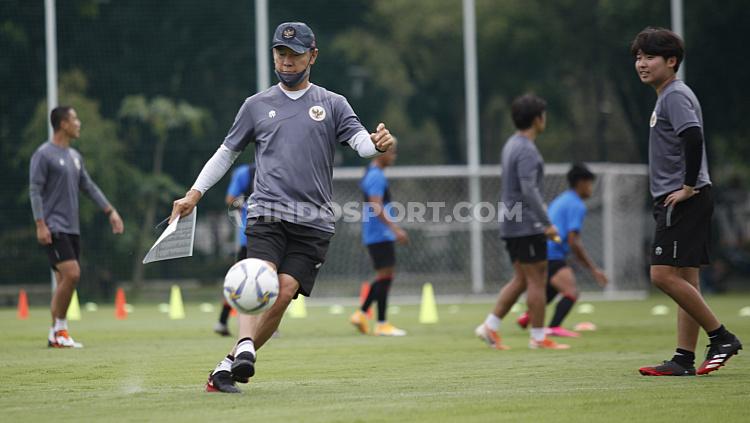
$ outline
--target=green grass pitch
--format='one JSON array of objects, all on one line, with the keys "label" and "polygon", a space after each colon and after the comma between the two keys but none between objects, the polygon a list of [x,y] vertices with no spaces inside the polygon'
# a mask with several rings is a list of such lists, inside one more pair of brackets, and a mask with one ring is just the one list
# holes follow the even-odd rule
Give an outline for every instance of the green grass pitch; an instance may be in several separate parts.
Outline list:
[{"label": "green grass pitch", "polygon": [[[238,396],[203,392],[207,373],[228,350],[232,341],[211,332],[216,313],[201,313],[197,304],[186,304],[187,319],[172,322],[151,304],[138,305],[126,321],[115,321],[112,308],[102,307],[96,312],[83,312],[83,321],[71,323],[71,334],[86,345],[83,350],[52,350],[45,348],[49,312],[42,308],[32,308],[30,320],[17,321],[13,309],[0,309],[0,421],[15,422],[59,421],[258,422],[329,422],[384,421],[407,422],[459,421],[464,422],[525,421],[532,422],[629,421],[681,422],[690,421],[747,421],[750,415],[750,349],[743,352],[721,370],[705,377],[664,378],[644,377],[637,374],[638,366],[657,363],[671,356],[675,338],[675,306],[661,295],[637,302],[596,302],[594,315],[570,314],[567,325],[591,319],[600,329],[570,342],[574,348],[568,351],[531,351],[526,348],[527,334],[514,325],[515,313],[504,324],[503,334],[512,351],[492,351],[474,337],[473,328],[485,317],[490,305],[439,305],[440,324],[424,325],[417,324],[418,307],[402,306],[391,321],[409,331],[407,338],[380,338],[358,335],[347,321],[348,314],[332,315],[327,307],[309,307],[308,319],[284,319],[281,336],[259,351],[257,374]],[[750,317],[739,317],[739,309],[750,304],[750,295],[732,295],[708,299],[723,322],[750,346]],[[650,309],[658,303],[670,306],[667,316],[651,316]],[[698,352],[700,361],[707,338],[702,333]]]}]

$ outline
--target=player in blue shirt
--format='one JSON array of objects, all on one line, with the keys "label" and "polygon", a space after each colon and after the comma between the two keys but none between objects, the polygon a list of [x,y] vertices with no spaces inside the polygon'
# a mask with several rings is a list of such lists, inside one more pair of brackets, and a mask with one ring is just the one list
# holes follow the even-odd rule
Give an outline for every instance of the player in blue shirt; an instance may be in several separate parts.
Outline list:
[{"label": "player in blue shirt", "polygon": [[[241,216],[233,222],[237,228],[237,238],[239,245],[236,261],[244,260],[247,256],[247,238],[245,231],[247,216],[247,200],[252,192],[255,174],[255,165],[254,163],[240,165],[233,171],[226,196],[226,203],[232,210]],[[231,306],[224,300],[219,319],[214,328],[215,332],[223,336],[231,336],[227,324],[231,310]]]},{"label": "player in blue shirt", "polygon": [[376,274],[375,279],[372,283],[367,297],[361,306],[350,318],[351,323],[363,334],[369,333],[369,324],[366,313],[373,302],[378,301],[378,323],[374,331],[375,336],[406,336],[406,331],[397,328],[387,322],[386,315],[388,294],[393,278],[396,261],[394,243],[408,244],[408,237],[405,231],[393,222],[390,204],[391,200],[388,182],[383,171],[387,167],[393,165],[397,157],[394,145],[389,151],[375,158],[368,167],[364,176],[360,183],[360,187],[364,195],[362,231],[362,242],[366,246],[371,257]]},{"label": "player in blue shirt", "polygon": [[[580,263],[590,271],[599,285],[603,286],[607,284],[607,277],[596,265],[586,252],[580,235],[587,209],[584,201],[592,195],[595,176],[584,164],[574,164],[566,175],[570,188],[556,197],[550,205],[548,211],[551,222],[558,228],[562,243],[547,241],[548,271],[547,298],[548,304],[554,300],[559,292],[562,296],[556,306],[555,312],[547,329],[547,335],[567,337],[579,337],[578,333],[562,328],[561,324],[572,308],[578,297],[578,292],[575,276],[571,267],[567,262],[568,255],[572,251]],[[524,329],[528,324],[530,318],[527,311],[518,320],[519,325]]]}]

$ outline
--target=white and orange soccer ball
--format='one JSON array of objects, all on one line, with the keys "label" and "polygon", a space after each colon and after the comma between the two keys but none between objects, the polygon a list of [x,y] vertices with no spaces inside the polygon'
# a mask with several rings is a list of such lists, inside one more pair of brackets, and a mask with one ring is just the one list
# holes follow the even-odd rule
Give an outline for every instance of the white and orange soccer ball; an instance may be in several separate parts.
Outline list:
[{"label": "white and orange soccer ball", "polygon": [[277,273],[265,261],[258,259],[250,258],[239,261],[230,268],[225,277],[223,291],[226,301],[239,312],[246,314],[261,314],[272,306],[278,296],[279,286]]}]

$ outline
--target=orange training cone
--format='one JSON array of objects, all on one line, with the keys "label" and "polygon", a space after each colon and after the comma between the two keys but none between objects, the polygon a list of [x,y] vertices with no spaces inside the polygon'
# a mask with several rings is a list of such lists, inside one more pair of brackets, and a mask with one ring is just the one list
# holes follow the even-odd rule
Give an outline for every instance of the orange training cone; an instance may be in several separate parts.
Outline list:
[{"label": "orange training cone", "polygon": [[115,304],[115,316],[117,320],[123,320],[127,318],[126,302],[125,295],[123,288],[118,288],[116,293]]},{"label": "orange training cone", "polygon": [[27,294],[25,290],[21,289],[19,293],[18,307],[17,316],[18,319],[24,320],[28,318],[28,303]]},{"label": "orange training cone", "polygon": [[[365,304],[364,303],[368,296],[370,291],[370,284],[367,282],[363,282],[361,285],[360,293],[359,302],[360,305]],[[372,319],[373,317],[373,311],[372,307],[368,308],[366,315],[367,314],[367,319]]]}]

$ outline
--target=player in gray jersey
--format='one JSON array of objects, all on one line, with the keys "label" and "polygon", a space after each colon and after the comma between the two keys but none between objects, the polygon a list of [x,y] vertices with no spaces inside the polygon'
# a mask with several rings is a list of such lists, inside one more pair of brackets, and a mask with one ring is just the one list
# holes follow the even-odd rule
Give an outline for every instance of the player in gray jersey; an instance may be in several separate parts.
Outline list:
[{"label": "player in gray jersey", "polygon": [[[658,97],[649,122],[649,164],[650,190],[654,200],[654,214],[656,227],[652,249],[650,274],[653,283],[672,298],[679,306],[677,321],[677,348],[673,357],[659,365],[639,368],[640,374],[652,376],[684,376],[709,373],[718,369],[742,348],[740,341],[721,324],[702,297],[699,288],[699,266],[710,264],[708,252],[713,201],[707,163],[701,107],[694,93],[676,74],[684,55],[684,43],[677,34],[663,28],[646,28],[637,35],[631,46],[631,52],[635,58],[635,69],[642,82],[654,88]],[[710,339],[706,359],[696,372],[694,364],[699,327],[703,327]]]},{"label": "player in gray jersey", "polygon": [[367,131],[344,97],[309,82],[310,69],[319,55],[314,34],[306,24],[298,22],[280,24],[275,31],[273,41],[274,68],[280,83],[247,99],[242,106],[222,145],[204,167],[192,188],[185,197],[174,202],[172,217],[189,215],[205,192],[225,174],[241,151],[250,143],[254,143],[256,169],[254,190],[249,201],[246,233],[249,239],[247,257],[261,259],[274,268],[279,276],[279,296],[271,308],[259,316],[239,315],[239,339],[228,356],[210,373],[206,391],[239,392],[234,381],[245,383],[255,374],[256,350],[266,343],[278,326],[289,303],[299,294],[307,296],[311,294],[318,271],[324,261],[329,242],[334,232],[334,217],[332,205],[332,173],[335,147],[348,144],[363,157],[372,157],[389,149],[393,143],[392,136],[381,122],[373,134]]},{"label": "player in gray jersey", "polygon": [[33,215],[36,224],[37,240],[45,248],[58,285],[53,294],[51,304],[52,325],[48,337],[48,346],[59,348],[81,348],[81,344],[74,341],[68,332],[66,315],[75,288],[80,278],[79,256],[80,252],[79,203],[78,194],[81,189],[108,215],[113,233],[118,234],[123,232],[123,223],[118,213],[111,205],[87,172],[81,154],[70,146],[72,140],[80,137],[81,123],[75,110],[67,105],[52,109],[50,120],[54,131],[52,140],[45,142],[32,155],[30,163],[30,184],[29,191]]},{"label": "player in gray jersey", "polygon": [[492,311],[475,330],[475,334],[492,348],[500,350],[509,349],[502,342],[499,332],[501,321],[523,292],[527,292],[527,301],[531,320],[529,347],[533,349],[567,349],[567,345],[557,343],[545,335],[544,318],[546,298],[547,262],[547,238],[559,241],[557,230],[550,222],[541,194],[544,172],[544,160],[533,142],[546,128],[546,101],[536,96],[528,94],[514,100],[511,107],[512,117],[517,132],[509,138],[502,150],[501,161],[502,170],[501,191],[501,204],[509,210],[521,207],[520,219],[509,218],[501,220],[501,236],[505,241],[514,272],[511,281],[502,288]]}]

